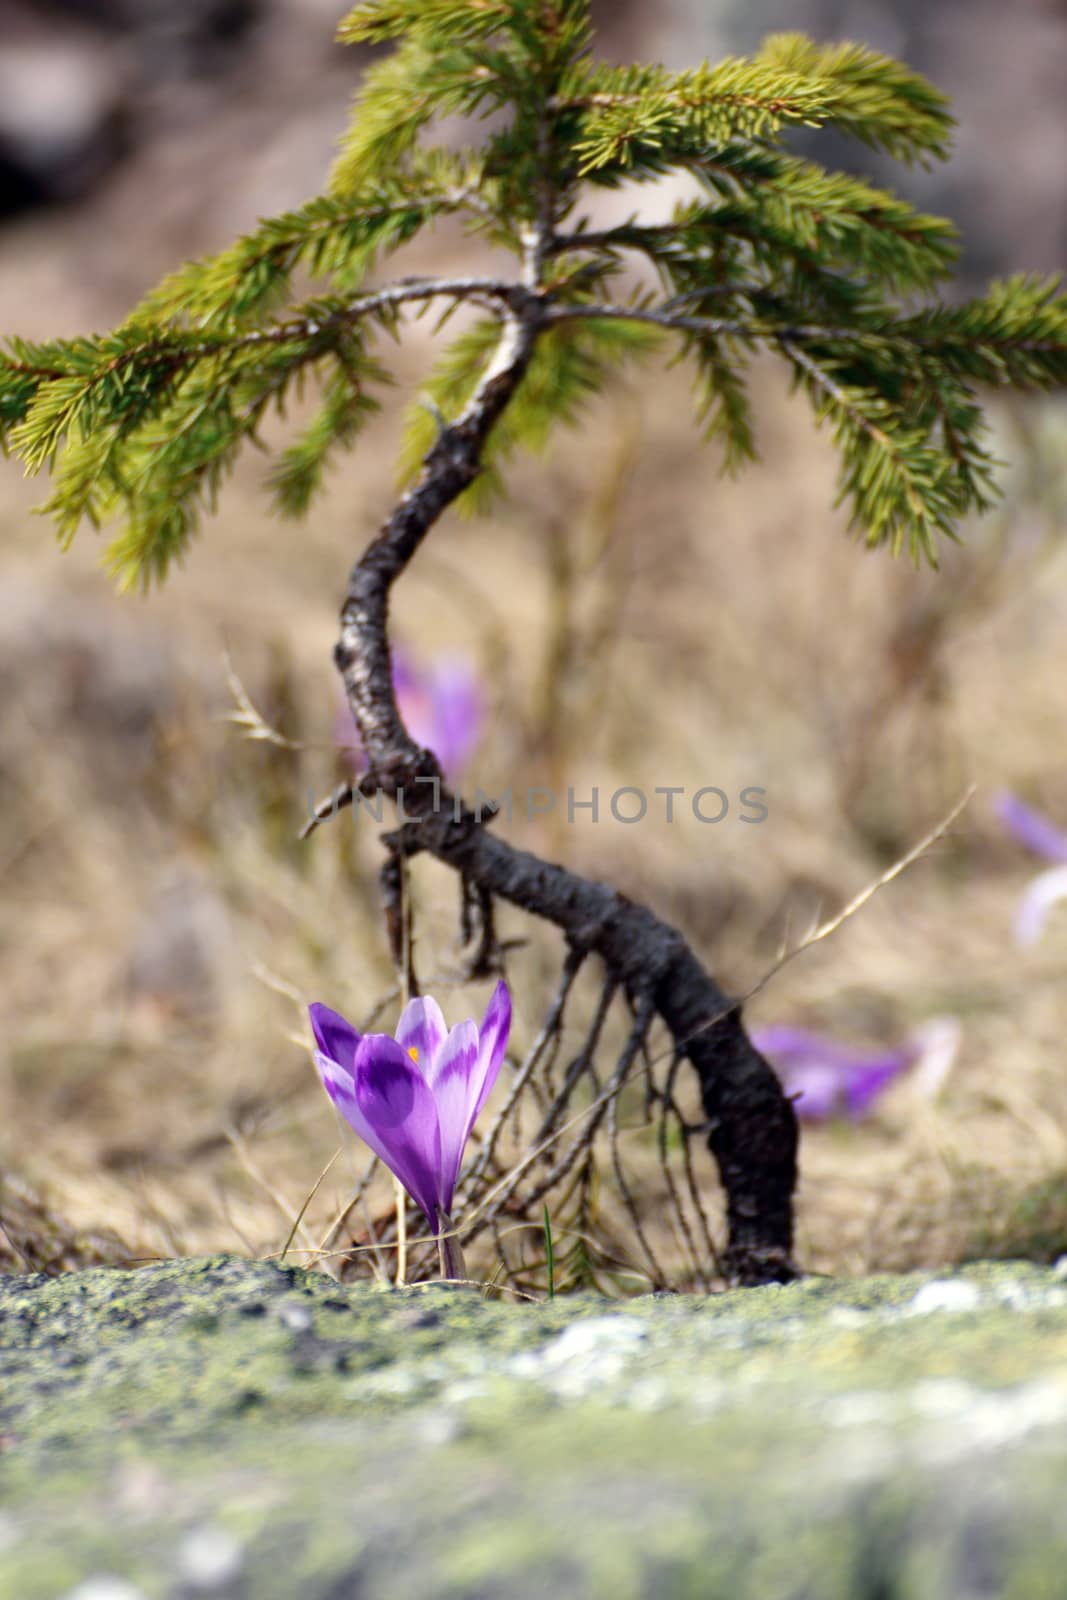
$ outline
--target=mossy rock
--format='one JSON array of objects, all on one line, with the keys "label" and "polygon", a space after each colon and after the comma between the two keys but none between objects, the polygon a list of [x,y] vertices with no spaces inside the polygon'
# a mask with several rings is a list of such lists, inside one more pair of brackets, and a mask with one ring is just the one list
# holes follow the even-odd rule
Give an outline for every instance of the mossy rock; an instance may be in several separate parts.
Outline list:
[{"label": "mossy rock", "polygon": [[1067,1592],[1067,1282],[1060,1272],[1017,1264],[975,1265],[952,1275],[808,1282],[714,1297],[650,1297],[611,1303],[588,1296],[535,1304],[495,1304],[462,1287],[346,1288],[293,1268],[218,1258],[66,1275],[0,1278],[0,1588],[4,1600],[292,1600],[408,1600],[415,1597],[706,1600],[923,1600],[944,1596],[1053,1597]]}]

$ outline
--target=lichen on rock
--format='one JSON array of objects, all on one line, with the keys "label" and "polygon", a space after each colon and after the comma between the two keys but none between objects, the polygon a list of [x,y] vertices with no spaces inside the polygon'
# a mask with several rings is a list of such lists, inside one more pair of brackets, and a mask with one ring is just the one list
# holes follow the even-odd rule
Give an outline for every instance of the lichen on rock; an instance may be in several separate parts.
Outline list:
[{"label": "lichen on rock", "polygon": [[1004,1262],[941,1275],[798,1284],[711,1297],[646,1297],[609,1305],[592,1296],[521,1305],[493,1303],[457,1286],[343,1287],[294,1267],[222,1257],[117,1271],[0,1279],[0,1592],[28,1600],[73,1600],[91,1579],[127,1585],[132,1596],[326,1600],[363,1592],[379,1597],[672,1596],[765,1600],[810,1594],[824,1600],[890,1593],[901,1600],[960,1592],[1050,1595],[1067,1553],[1061,1508],[1067,1461],[1067,1284],[1057,1272]]}]

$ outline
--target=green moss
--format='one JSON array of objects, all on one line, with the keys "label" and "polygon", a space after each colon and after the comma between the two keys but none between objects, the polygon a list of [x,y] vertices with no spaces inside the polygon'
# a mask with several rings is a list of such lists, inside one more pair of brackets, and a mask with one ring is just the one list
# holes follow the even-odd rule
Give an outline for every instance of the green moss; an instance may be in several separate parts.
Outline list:
[{"label": "green moss", "polygon": [[953,1591],[980,1527],[1007,1525],[1010,1537],[989,1556],[1007,1593],[1032,1600],[1064,1554],[1059,1530],[1067,1391],[1054,1378],[1067,1370],[1067,1287],[1053,1274],[1013,1263],[976,1266],[931,1289],[929,1275],[838,1284],[823,1280],[742,1294],[606,1303],[590,1295],[526,1306],[492,1304],[463,1289],[340,1287],[294,1268],[220,1258],[0,1284],[0,1428],[10,1447],[0,1461],[0,1593],[52,1600],[88,1574],[123,1575],[151,1597],[182,1595],[189,1540],[202,1533],[231,1542],[240,1575],[211,1593],[314,1600],[359,1590],[389,1600],[418,1593],[485,1600],[541,1595],[776,1600],[811,1592],[830,1600],[892,1592],[895,1600]]}]

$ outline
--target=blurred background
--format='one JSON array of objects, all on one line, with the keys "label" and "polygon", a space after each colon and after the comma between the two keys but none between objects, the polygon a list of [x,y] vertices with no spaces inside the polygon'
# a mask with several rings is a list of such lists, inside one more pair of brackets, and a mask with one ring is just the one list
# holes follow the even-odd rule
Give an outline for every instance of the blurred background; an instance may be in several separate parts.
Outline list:
[{"label": "blurred background", "polygon": [[[893,1269],[993,1253],[1053,1258],[1067,1251],[1067,1083],[1065,1073],[1067,906],[1025,950],[1011,936],[1018,899],[1040,863],[1000,826],[990,797],[1011,788],[1067,830],[1067,399],[1004,403],[991,412],[1005,498],[931,573],[864,551],[845,537],[829,448],[772,364],[758,373],[763,464],[731,482],[693,424],[685,375],[663,366],[621,383],[543,463],[521,463],[490,519],[443,524],[400,588],[395,631],[423,663],[462,655],[485,703],[467,789],[700,786],[765,788],[769,816],[760,827],[649,816],[641,826],[514,815],[507,836],[613,882],[678,924],[725,987],[746,993],[819,917],[832,915],[932,828],[973,782],[976,793],[950,834],[831,937],[786,966],[751,1004],[752,1023],[809,1026],[870,1052],[898,1047],[931,1018],[953,1019],[960,1043],[947,1073],[903,1072],[864,1117],[809,1125],[804,1142],[798,1249],[806,1266],[836,1272]],[[34,508],[45,491],[0,461],[0,1269],[220,1250],[278,1251],[338,1137],[308,1055],[303,1008],[317,998],[361,1020],[393,985],[375,905],[378,853],[371,824],[339,821],[303,846],[295,841],[308,803],[344,775],[331,647],[346,570],[391,504],[400,412],[417,395],[433,340],[420,322],[394,357],[398,393],[301,529],[270,522],[258,462],[243,463],[214,520],[162,594],[117,598],[88,531],[63,555]],[[339,0],[0,0],[0,328],[32,338],[107,328],[165,271],[321,189],[365,57],[331,44]],[[892,171],[868,152],[819,136],[817,157],[867,173],[959,223],[965,239],[961,293],[1002,272],[1056,270],[1066,263],[1067,3],[1057,0],[649,0],[602,0],[598,49],[611,57],[654,56],[675,67],[751,45],[782,26],[864,41],[904,58],[952,95],[960,126],[954,159],[935,173]],[[485,1004],[486,986],[450,993],[456,931],[451,883],[430,865],[418,872],[419,961],[456,1019]],[[514,957],[518,1050],[536,1032],[560,959],[553,938],[505,912],[504,933],[530,941]],[[637,1097],[627,1138],[642,1215],[654,1232],[662,1193]],[[352,1183],[347,1151],[307,1207],[298,1239],[321,1239]],[[471,244],[443,226],[396,270],[471,264]],[[642,1267],[621,1213],[604,1194],[603,1234],[640,1287]],[[714,1210],[714,1171],[700,1147],[698,1173]]]}]

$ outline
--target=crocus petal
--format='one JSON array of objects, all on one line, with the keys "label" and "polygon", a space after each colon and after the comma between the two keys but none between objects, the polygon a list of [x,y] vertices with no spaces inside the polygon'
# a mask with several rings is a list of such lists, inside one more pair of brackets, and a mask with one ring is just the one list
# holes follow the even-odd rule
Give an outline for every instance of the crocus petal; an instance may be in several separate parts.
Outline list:
[{"label": "crocus petal", "polygon": [[1016,942],[1022,946],[1030,946],[1038,940],[1043,932],[1051,909],[1057,903],[1067,897],[1067,866],[1060,866],[1039,874],[1032,882],[1021,898],[1016,915],[1014,929]]},{"label": "crocus petal", "polygon": [[447,1036],[447,1026],[439,1005],[431,996],[414,998],[408,1002],[399,1020],[396,1031],[396,1040],[406,1053],[417,1052],[412,1058],[425,1077],[429,1078],[432,1065]]},{"label": "crocus petal", "polygon": [[312,1029],[319,1051],[351,1078],[353,1070],[355,1053],[362,1036],[343,1016],[318,1002],[309,1005],[309,1013]]},{"label": "crocus petal", "polygon": [[385,1035],[367,1035],[356,1052],[354,1079],[349,1093],[339,1096],[327,1082],[328,1092],[351,1126],[393,1173],[424,1212],[432,1228],[436,1227],[437,1179],[441,1156],[438,1119],[433,1096],[419,1071],[394,1039]]},{"label": "crocus petal", "polygon": [[316,1063],[329,1097],[356,1132],[393,1173],[424,1212],[435,1232],[451,1209],[464,1149],[477,1113],[493,1085],[505,1053],[511,1017],[510,995],[502,981],[493,993],[481,1029],[470,1019],[447,1032],[438,1003],[426,996],[406,1005],[395,1038],[379,1034],[361,1037],[342,1017],[320,1004],[310,1008],[317,1045]]},{"label": "crocus petal", "polygon": [[[415,743],[433,750],[447,778],[456,779],[468,761],[481,736],[485,707],[479,680],[470,662],[463,656],[441,656],[424,665],[398,645],[392,652],[392,680],[398,708]],[[335,742],[349,753],[356,772],[366,769],[367,761],[358,730],[347,704],[339,711],[335,727]]]},{"label": "crocus petal", "polygon": [[807,1029],[785,1024],[777,1024],[755,1029],[750,1035],[752,1042],[759,1051],[783,1068],[808,1064],[831,1067],[844,1074],[856,1065],[858,1052],[830,1037]]},{"label": "crocus petal", "polygon": [[1010,791],[1003,791],[995,797],[993,804],[997,816],[1013,835],[1031,851],[1057,862],[1067,862],[1067,834],[1042,815],[1029,807]]},{"label": "crocus petal", "polygon": [[787,1025],[775,1025],[753,1031],[752,1040],[758,1050],[767,1056],[782,1081],[785,1092],[796,1099],[796,1113],[804,1120],[820,1120],[846,1110],[853,1118],[862,1116],[896,1076],[910,1066],[917,1052],[911,1047],[882,1052],[861,1051],[820,1034]]},{"label": "crocus petal", "polygon": [[959,1020],[952,1016],[941,1016],[928,1019],[913,1030],[910,1041],[914,1059],[911,1075],[912,1088],[921,1100],[933,1101],[943,1088],[959,1054],[963,1033]]},{"label": "crocus petal", "polygon": [[402,645],[393,645],[391,659],[391,672],[394,691],[399,700],[423,694],[422,675],[408,650]]},{"label": "crocus petal", "polygon": [[895,1079],[913,1063],[913,1053],[907,1049],[900,1049],[879,1058],[872,1058],[858,1067],[845,1087],[845,1100],[849,1114],[854,1118],[862,1117]]},{"label": "crocus petal", "polygon": [[794,1102],[797,1115],[805,1120],[823,1120],[832,1116],[840,1109],[841,1087],[839,1074],[831,1067],[808,1064],[788,1074],[781,1073],[783,1088]]},{"label": "crocus petal", "polygon": [[339,1067],[335,1061],[316,1050],[314,1059],[326,1092],[338,1111],[362,1137],[361,1117],[356,1104],[354,1081],[351,1075]]},{"label": "crocus petal", "polygon": [[462,771],[479,740],[484,716],[484,705],[478,679],[469,661],[463,656],[441,656],[422,666],[405,652],[395,649],[393,659],[393,680],[399,708],[414,740],[434,751],[446,777],[453,779]]},{"label": "crocus petal", "polygon": [[433,1064],[432,1092],[440,1127],[440,1158],[437,1195],[438,1203],[445,1214],[450,1214],[454,1191],[465,1146],[474,1119],[475,1075],[479,1057],[479,1034],[473,1019],[453,1027]]},{"label": "crocus petal", "polygon": [[436,726],[430,685],[434,667],[424,668],[402,647],[395,647],[392,656],[392,681],[398,708],[412,738],[418,744],[435,749]]},{"label": "crocus petal", "polygon": [[427,687],[431,703],[434,722],[433,746],[446,776],[455,777],[464,769],[479,742],[484,716],[484,704],[479,682],[468,660],[462,657],[439,657],[428,677]]},{"label": "crocus petal", "polygon": [[468,1133],[481,1110],[493,1087],[505,1057],[512,1019],[512,1010],[510,993],[505,982],[499,980],[491,997],[479,1030],[479,1054],[474,1090],[474,1098]]}]

